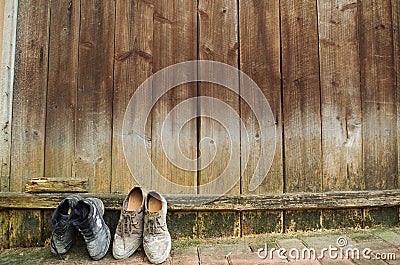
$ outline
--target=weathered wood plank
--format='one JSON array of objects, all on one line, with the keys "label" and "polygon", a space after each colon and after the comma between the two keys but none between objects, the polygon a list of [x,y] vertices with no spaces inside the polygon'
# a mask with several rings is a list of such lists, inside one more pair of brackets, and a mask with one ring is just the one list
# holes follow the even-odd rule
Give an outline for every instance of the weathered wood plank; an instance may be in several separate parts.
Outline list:
[{"label": "weathered wood plank", "polygon": [[244,236],[260,234],[275,233],[281,233],[283,226],[282,222],[283,218],[283,211],[244,211],[242,214],[241,224],[242,226],[242,235]]},{"label": "weathered wood plank", "polygon": [[89,178],[90,191],[95,192],[110,192],[111,182],[111,152],[112,130],[112,105],[114,46],[115,1],[107,1],[101,2],[94,0],[86,0],[81,2],[81,25],[80,29],[77,108],[76,141],[76,174],[77,178]]},{"label": "weathered wood plank", "polygon": [[340,1],[333,1],[323,0],[318,2],[319,26],[320,67],[321,89],[322,116],[323,186],[323,191],[344,190],[362,190],[363,179],[362,172],[362,143],[360,79],[358,27],[358,12],[357,1],[352,0]]},{"label": "weathered wood plank", "polygon": [[45,177],[56,177],[71,178],[75,177],[75,160],[74,156],[75,152],[75,115],[77,92],[78,52],[80,17],[80,1],[61,0],[63,1],[51,1],[51,17],[49,47],[49,64],[46,125],[45,144]]},{"label": "weathered wood plank", "polygon": [[[395,91],[396,89],[397,118],[397,166],[398,178],[397,180],[399,188],[400,184],[400,176],[399,172],[400,166],[400,2],[396,0],[392,0],[392,13],[393,33],[394,61],[394,65],[396,81],[396,86]],[[399,209],[399,220],[400,218],[400,207]]]},{"label": "weathered wood plank", "polygon": [[0,73],[0,191],[5,192],[9,191],[10,170],[11,140],[12,109],[13,87],[14,70],[15,48],[15,44],[17,21],[17,12],[18,4],[16,0],[12,1],[6,1],[2,0],[0,3],[0,46],[1,56]]},{"label": "weathered wood plank", "polygon": [[[261,168],[270,165],[266,161],[260,160],[260,129],[259,122],[248,105],[242,99],[240,104],[241,112],[241,118],[245,123],[246,130],[250,139],[248,148],[250,153],[246,154],[243,146],[244,142],[243,138],[247,133],[242,131],[242,156],[249,156],[247,168],[242,159],[242,193],[282,193],[284,188],[283,185],[283,158],[282,125],[281,84],[280,61],[280,39],[279,0],[263,1],[251,0],[253,1],[239,1],[240,5],[240,69],[252,78],[260,88],[264,94],[270,105],[276,121],[276,149],[275,156],[268,174],[263,183],[255,191],[249,192],[249,183],[253,174],[258,174],[268,170]],[[251,108],[258,109],[262,108],[260,101],[256,100],[256,105]],[[263,148],[267,150],[269,143],[265,141]],[[260,162],[258,172],[255,172],[257,162]],[[247,87],[240,87],[242,92]],[[266,109],[260,109],[261,113]],[[267,115],[261,115],[263,118]]]},{"label": "weathered wood plank", "polygon": [[28,177],[43,177],[44,173],[44,152],[45,130],[46,102],[47,79],[48,69],[48,44],[50,13],[49,0],[36,0],[34,1],[19,1],[18,23],[17,30],[16,53],[16,61],[14,87],[13,112],[12,133],[12,143],[10,187],[10,191],[18,192],[23,191]]},{"label": "weathered wood plank", "polygon": [[333,210],[322,210],[322,227],[325,229],[329,229],[352,228],[363,228],[363,209],[337,209]]},{"label": "weathered wood plank", "polygon": [[[153,176],[158,171],[161,176],[174,183],[161,184],[155,181],[151,182],[151,188],[158,190],[163,193],[182,193],[178,185],[192,187],[190,193],[197,193],[197,169],[192,167],[190,162],[184,160],[179,157],[185,157],[193,161],[197,156],[197,132],[195,119],[187,121],[183,117],[196,115],[196,105],[194,104],[186,108],[177,108],[175,113],[170,115],[170,119],[166,120],[167,116],[172,110],[176,106],[189,98],[196,96],[196,83],[189,83],[177,87],[164,94],[155,105],[152,114],[152,133],[151,137],[152,149],[152,160],[155,170],[151,171]],[[154,9],[153,73],[176,63],[197,59],[196,1],[161,0],[163,1],[154,1]],[[162,87],[153,86],[153,96],[157,95],[162,91]],[[170,75],[165,77],[165,83],[175,77]],[[168,146],[171,151],[166,155],[164,146]],[[162,131],[165,135],[162,140]]]},{"label": "weathered wood plank", "polygon": [[[154,7],[149,1],[141,0],[137,1],[116,1],[115,53],[114,89],[113,106],[113,131],[112,154],[112,169],[111,192],[118,192],[127,193],[135,182],[127,165],[123,151],[122,136],[122,130],[123,120],[128,103],[133,94],[142,82],[152,74],[153,19]],[[150,179],[151,173],[151,168],[143,166],[145,163],[139,159],[143,156],[135,156],[135,163],[140,164],[137,168],[141,168],[141,172],[131,172],[138,177],[146,176]],[[134,112],[144,111],[142,109],[151,104],[152,94],[150,90],[146,98],[142,98],[142,104],[135,109]],[[146,138],[151,140],[151,122],[148,122]],[[151,153],[151,147],[147,152]]]},{"label": "weathered wood plank", "polygon": [[198,212],[197,222],[198,232],[198,238],[223,237],[236,237],[240,236],[240,213],[232,211],[222,211],[220,212]]},{"label": "weathered wood plank", "polygon": [[385,226],[392,227],[397,226],[400,224],[399,215],[399,211],[398,207],[391,207],[387,208],[370,208],[364,209],[364,216],[365,228],[372,228],[381,226]]},{"label": "weathered wood plank", "polygon": [[[392,11],[393,31],[394,63],[395,74],[396,80],[396,89],[395,87],[396,92],[397,116],[397,147],[398,153],[397,151],[398,173],[400,168],[400,2],[396,0],[392,0]],[[398,184],[400,187],[400,174],[398,174]]]},{"label": "weathered wood plank", "polygon": [[322,189],[322,170],[320,100],[318,45],[318,36],[316,6],[316,1],[311,0],[303,1],[290,0],[280,2],[281,16],[282,51],[283,102],[285,166],[285,192],[316,192]]},{"label": "weathered wood plank", "polygon": [[284,231],[288,233],[295,232],[308,231],[312,231],[316,230],[321,229],[321,214],[322,214],[320,210],[309,210],[305,211],[289,211],[285,212],[284,217],[284,227],[285,225]]},{"label": "weathered wood plank", "polygon": [[397,164],[397,120],[395,80],[393,61],[392,14],[389,0],[373,0],[360,2],[360,51],[361,73],[361,85],[363,118],[363,161],[365,184],[365,189],[394,189],[398,187]]},{"label": "weathered wood plank", "polygon": [[[235,93],[223,87],[212,83],[200,82],[198,85],[198,95],[202,97],[207,97],[221,100],[209,102],[200,101],[198,105],[200,115],[203,115],[199,119],[199,154],[199,194],[214,194],[218,193],[213,185],[207,186],[202,186],[218,178],[223,174],[226,174],[224,179],[233,178],[219,183],[226,187],[226,192],[233,194],[240,194],[240,136],[239,103],[239,86]],[[221,1],[217,0],[207,1],[200,0],[198,10],[199,16],[199,20],[198,24],[199,28],[199,59],[204,60],[211,60],[225,63],[238,68],[238,9],[236,0],[229,0]],[[201,69],[199,65],[199,71],[209,71],[211,76],[225,74],[228,78],[232,78],[225,73],[213,72],[213,69]],[[232,108],[231,112],[223,111],[222,104],[227,104]],[[230,160],[235,162],[229,163]]]},{"label": "weathered wood plank", "polygon": [[1,210],[0,213],[0,236],[2,240],[0,242],[0,250],[6,249],[9,248],[9,229],[10,225],[9,223],[10,221],[9,210]]},{"label": "weathered wood plank", "polygon": [[[292,193],[264,195],[225,195],[208,204],[194,205],[201,200],[207,200],[211,197],[208,195],[187,195],[167,194],[165,197],[169,203],[169,209],[175,211],[193,211],[198,210],[211,211],[215,210],[238,211],[279,210],[331,209],[337,209],[375,207],[395,207],[400,205],[400,190],[385,190],[381,191],[360,191],[338,192],[314,193]],[[40,194],[14,193],[5,192],[0,194],[0,209],[26,209],[30,208],[35,209],[51,209],[56,207],[62,199],[69,195],[68,193]],[[83,194],[79,196],[86,197],[94,196],[103,200],[106,209],[113,210],[120,210],[125,194]]]},{"label": "weathered wood plank", "polygon": [[77,179],[55,178],[32,178],[34,179],[29,179],[27,183],[25,188],[25,192],[36,193],[63,193],[61,192],[77,193],[88,192],[88,180]]},{"label": "weathered wood plank", "polygon": [[10,248],[21,247],[26,247],[43,246],[42,237],[42,214],[40,210],[11,210],[9,215],[10,219],[9,234],[9,244]]},{"label": "weathered wood plank", "polygon": [[167,225],[173,239],[187,239],[194,238],[198,235],[197,226],[197,212],[195,211],[186,212],[176,211],[169,211],[167,217]]}]

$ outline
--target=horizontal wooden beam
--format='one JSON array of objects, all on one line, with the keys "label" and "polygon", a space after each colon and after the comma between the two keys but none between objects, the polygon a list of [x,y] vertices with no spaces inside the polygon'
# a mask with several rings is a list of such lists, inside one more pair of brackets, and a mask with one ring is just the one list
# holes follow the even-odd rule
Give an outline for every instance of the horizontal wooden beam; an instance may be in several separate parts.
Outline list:
[{"label": "horizontal wooden beam", "polygon": [[[224,195],[208,203],[196,205],[197,202],[209,200],[211,196],[199,195],[164,195],[169,203],[169,210],[180,211],[212,211],[216,210],[231,211],[283,210],[335,209],[359,208],[376,207],[393,207],[400,206],[400,189],[395,190],[369,191],[330,192],[322,193],[291,193],[271,195]],[[6,192],[0,194],[0,209],[54,209],[62,199],[69,195],[67,193],[50,193],[42,194],[12,193]],[[100,198],[104,203],[107,210],[120,210],[125,195],[119,194],[91,194],[81,194],[82,197],[95,197]]]}]

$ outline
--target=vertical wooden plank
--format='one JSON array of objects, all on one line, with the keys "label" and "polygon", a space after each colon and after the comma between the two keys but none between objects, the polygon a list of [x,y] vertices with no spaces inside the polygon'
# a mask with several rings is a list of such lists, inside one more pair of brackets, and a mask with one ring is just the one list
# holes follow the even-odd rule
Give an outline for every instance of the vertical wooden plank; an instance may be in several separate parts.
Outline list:
[{"label": "vertical wooden plank", "polygon": [[84,177],[89,179],[90,192],[110,192],[111,182],[111,152],[112,130],[112,102],[113,80],[114,36],[115,10],[115,1],[86,0],[81,2],[81,21],[79,51],[78,87],[77,100],[76,151],[76,175],[80,178]]},{"label": "vertical wooden plank", "polygon": [[360,6],[360,51],[361,73],[361,86],[363,118],[363,161],[365,184],[365,189],[393,189],[398,188],[397,165],[397,118],[394,64],[391,4],[389,0],[378,1],[373,0],[369,1],[361,1]]},{"label": "vertical wooden plank", "polygon": [[[392,0],[392,10],[393,32],[394,58],[394,65],[396,80],[396,88],[397,120],[397,159],[398,163],[397,167],[398,177],[397,182],[398,180],[398,189],[400,185],[400,176],[399,172],[400,166],[400,57],[400,32],[399,34],[400,28],[400,1]],[[399,222],[400,220],[400,206],[398,210],[399,212]]]},{"label": "vertical wooden plank", "polygon": [[[176,184],[186,186],[193,187],[193,193],[196,193],[197,177],[196,171],[187,170],[189,167],[185,164],[178,167],[171,163],[175,161],[180,153],[190,159],[196,159],[197,153],[197,140],[196,123],[195,119],[189,121],[183,126],[182,116],[186,116],[183,112],[191,113],[193,117],[196,113],[196,106],[178,110],[168,122],[164,122],[168,113],[176,106],[185,100],[196,95],[196,84],[190,83],[189,84],[181,85],[165,94],[153,108],[152,117],[152,159],[154,167],[165,178]],[[154,1],[155,12],[154,17],[153,70],[155,72],[173,64],[190,60],[197,59],[196,1],[161,0],[163,1]],[[152,182],[151,187],[158,190],[163,193],[180,193],[179,187],[170,185],[162,186],[158,183]],[[166,145],[174,146],[174,153],[169,153],[170,161],[165,154],[163,148],[163,144]],[[161,142],[161,132],[163,125],[165,132],[170,133],[165,139],[164,143]],[[161,88],[153,87],[153,95]]]},{"label": "vertical wooden plank", "polygon": [[80,19],[80,1],[61,0],[63,1],[51,1],[51,18],[49,48],[49,70],[48,83],[47,106],[46,128],[45,165],[45,177],[57,177],[70,178],[75,176],[74,168],[75,136],[75,113],[77,90],[78,54],[79,29]]},{"label": "vertical wooden plank", "polygon": [[[209,83],[202,82],[198,84],[198,95],[221,100],[223,103],[214,102],[210,104],[203,105],[199,103],[200,114],[206,114],[212,118],[204,117],[200,117],[199,139],[202,146],[199,146],[201,154],[200,156],[199,185],[207,184],[217,178],[227,169],[229,161],[234,156],[239,155],[233,153],[233,145],[237,144],[234,139],[240,139],[240,122],[238,118],[239,114],[239,91],[232,92],[221,86]],[[238,68],[238,13],[236,0],[228,0],[220,1],[216,0],[208,1],[200,0],[198,9],[199,15],[199,59],[217,61],[225,63]],[[219,105],[224,103],[229,105],[236,113],[223,113],[230,116],[224,118],[231,123],[228,132],[228,127],[217,120],[221,109]],[[228,177],[240,180],[240,167],[240,163],[234,163],[232,170],[236,174]],[[227,192],[233,194],[240,194],[240,181],[238,181],[230,190],[227,186]],[[205,194],[215,194],[216,192],[212,188],[200,187],[198,193]],[[209,138],[209,140],[202,141],[203,138]]]},{"label": "vertical wooden plank", "polygon": [[357,0],[337,0],[333,1],[319,0],[318,4],[319,22],[320,71],[321,85],[322,119],[323,181],[323,191],[344,190],[360,190],[362,186],[362,146],[360,76],[358,30],[358,15]]},{"label": "vertical wooden plank", "polygon": [[[130,99],[135,91],[144,80],[152,74],[152,55],[153,33],[153,20],[154,6],[146,0],[130,1],[118,0],[116,5],[115,50],[114,93],[113,116],[112,173],[112,181],[111,192],[128,192],[134,183],[134,181],[128,168],[123,151],[122,138],[122,127],[125,111]],[[137,168],[142,168],[142,172],[131,172],[140,176],[151,176],[151,168],[142,167],[138,166]],[[151,105],[151,90],[148,98],[143,98],[143,106]],[[147,139],[151,139],[151,123],[149,122]],[[139,155],[136,163],[144,165],[139,159]],[[137,111],[144,111],[138,108]]]},{"label": "vertical wooden plank", "polygon": [[0,191],[9,191],[10,171],[11,139],[12,107],[14,69],[15,49],[17,18],[17,10],[18,4],[17,0],[11,1],[2,0],[0,3],[0,49],[1,53],[0,76]]},{"label": "vertical wooden plank", "polygon": [[30,210],[25,209],[21,210],[11,210],[10,213],[9,239],[9,244],[10,248],[21,247],[28,247],[41,246],[43,245],[42,238],[42,214],[40,210]]},{"label": "vertical wooden plank", "polygon": [[[4,26],[5,8],[5,0],[1,0],[0,3],[0,51],[2,51],[3,47],[3,36]],[[0,55],[1,60],[2,59],[2,55]]]},{"label": "vertical wooden plank", "polygon": [[44,148],[46,104],[47,77],[48,71],[48,47],[49,23],[50,17],[48,0],[37,0],[33,1],[19,1],[18,23],[17,30],[16,53],[16,62],[14,86],[13,112],[12,133],[11,175],[10,180],[10,191],[15,192],[23,191],[27,178],[34,178],[43,177],[44,173]]},{"label": "vertical wooden plank", "polygon": [[[242,193],[282,193],[284,188],[283,185],[283,157],[282,126],[281,85],[280,60],[280,35],[279,4],[279,0],[267,1],[256,1],[258,0],[246,1],[241,0],[240,5],[240,69],[251,77],[257,84],[263,92],[271,107],[277,123],[276,132],[276,151],[274,160],[270,170],[264,181],[256,191],[250,192],[248,187],[251,177],[258,172],[254,172],[256,164],[259,160],[261,146],[259,141],[260,129],[257,119],[247,104],[241,99],[241,118],[244,122],[250,139],[250,144],[249,148],[250,152],[247,168],[244,170],[245,165],[242,164],[243,173],[242,182]],[[263,161],[260,161],[260,166],[263,166]],[[242,137],[246,132],[241,132]],[[259,108],[259,106],[253,106],[253,108]]]},{"label": "vertical wooden plank", "polygon": [[9,210],[1,210],[0,213],[0,238],[2,239],[0,242],[0,251],[4,249],[10,248],[9,247],[9,231],[10,223],[9,225],[10,219],[10,217]]},{"label": "vertical wooden plank", "polygon": [[[399,34],[400,28],[400,2],[396,0],[392,0],[392,10],[393,32],[393,36],[394,58],[394,65],[396,82],[396,86],[395,91],[396,89],[397,119],[397,155],[398,165],[397,172],[399,172],[400,166],[400,57],[400,32]],[[398,174],[398,189],[400,185],[400,174]]]},{"label": "vertical wooden plank", "polygon": [[290,0],[281,2],[282,63],[283,89],[284,144],[285,156],[285,187],[287,192],[313,192],[320,191],[322,184],[321,134],[320,99],[318,44],[318,35],[316,7],[316,1],[309,0],[303,1]]}]

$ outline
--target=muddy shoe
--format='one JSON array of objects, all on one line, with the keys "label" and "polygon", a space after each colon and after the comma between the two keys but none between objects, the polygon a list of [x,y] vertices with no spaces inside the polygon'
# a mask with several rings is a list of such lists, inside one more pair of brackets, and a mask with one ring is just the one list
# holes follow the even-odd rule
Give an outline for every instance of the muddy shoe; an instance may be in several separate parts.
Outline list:
[{"label": "muddy shoe", "polygon": [[60,259],[63,259],[61,255],[66,253],[71,248],[74,238],[75,240],[76,231],[72,224],[72,217],[71,213],[73,209],[77,203],[81,198],[75,195],[71,195],[61,201],[61,202],[54,212],[52,216],[51,222],[52,230],[51,240],[50,244],[51,252],[58,255]]},{"label": "muddy shoe", "polygon": [[105,256],[108,250],[110,243],[111,238],[110,231],[108,227],[105,223],[103,217],[104,211],[104,207],[103,203],[100,199],[94,198],[86,198],[88,199],[81,200],[77,203],[73,211],[73,224],[78,230],[82,235],[85,241],[89,255],[95,260],[99,260]]},{"label": "muddy shoe", "polygon": [[116,230],[114,237],[113,246],[113,255],[115,259],[125,259],[131,256],[138,248],[142,244],[143,238],[143,221],[144,199],[146,196],[145,192],[143,191],[141,187],[134,187],[129,193],[125,199],[123,203],[119,221]]},{"label": "muddy shoe", "polygon": [[143,244],[144,250],[148,258],[151,263],[158,264],[164,262],[168,258],[171,248],[171,238],[167,228],[166,218],[167,210],[167,203],[165,199],[158,193],[154,191],[148,192],[145,202],[144,225]]}]

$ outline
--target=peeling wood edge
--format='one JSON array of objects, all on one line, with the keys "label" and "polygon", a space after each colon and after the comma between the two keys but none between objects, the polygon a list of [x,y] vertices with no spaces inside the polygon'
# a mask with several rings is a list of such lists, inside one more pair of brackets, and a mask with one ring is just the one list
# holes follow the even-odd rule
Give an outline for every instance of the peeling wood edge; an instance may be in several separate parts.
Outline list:
[{"label": "peeling wood edge", "polygon": [[[332,209],[344,209],[378,207],[400,207],[400,189],[394,190],[368,191],[331,192],[321,193],[291,193],[272,195],[224,195],[211,202],[195,206],[195,202],[204,201],[212,198],[212,196],[202,195],[164,195],[169,204],[169,210],[176,211],[249,211],[272,210],[299,210]],[[69,193],[54,193],[30,194],[24,193],[2,192],[0,195],[0,209],[54,209],[63,198],[67,197]],[[97,197],[103,201],[106,209],[111,210],[120,210],[123,201],[126,195],[122,194],[80,194],[83,198],[92,197]]]}]

